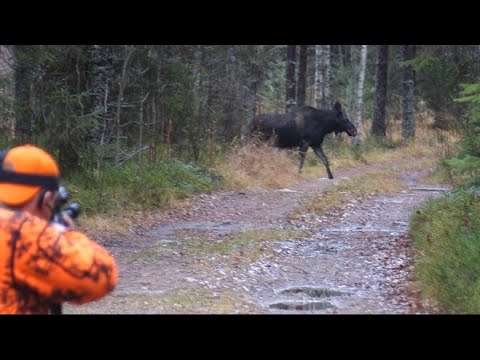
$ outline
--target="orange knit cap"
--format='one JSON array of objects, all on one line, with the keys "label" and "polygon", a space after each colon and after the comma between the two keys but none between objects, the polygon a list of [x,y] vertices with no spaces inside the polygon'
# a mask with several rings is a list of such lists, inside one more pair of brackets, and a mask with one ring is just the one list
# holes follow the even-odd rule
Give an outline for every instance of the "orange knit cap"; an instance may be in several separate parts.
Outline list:
[{"label": "orange knit cap", "polygon": [[0,201],[8,205],[20,205],[27,202],[30,199],[43,187],[52,187],[51,184],[58,186],[60,171],[56,162],[47,152],[40,148],[33,145],[23,145],[12,148],[6,152],[0,170]]}]

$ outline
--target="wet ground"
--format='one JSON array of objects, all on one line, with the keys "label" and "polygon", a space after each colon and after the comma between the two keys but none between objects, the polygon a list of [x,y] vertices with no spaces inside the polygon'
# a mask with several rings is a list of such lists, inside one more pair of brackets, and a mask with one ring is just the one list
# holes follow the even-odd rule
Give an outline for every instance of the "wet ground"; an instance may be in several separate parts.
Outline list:
[{"label": "wet ground", "polygon": [[[272,293],[264,292],[263,305],[274,309],[283,308],[286,303],[288,310],[311,310],[326,313],[408,313],[424,311],[412,282],[412,272],[413,266],[410,243],[406,235],[408,224],[407,214],[414,210],[424,199],[424,194],[418,194],[413,191],[372,198],[341,214],[334,223],[326,224],[307,242],[295,244],[289,243],[279,244],[279,248],[287,254],[279,272],[274,275],[273,287],[278,290]],[[289,275],[289,270],[297,273],[293,277]],[[404,210],[398,211],[399,203]],[[305,288],[309,291],[298,291]]]},{"label": "wet ground", "polygon": [[[320,215],[307,212],[294,218],[288,216],[307,198],[319,194],[337,181],[322,178],[303,182],[291,189],[263,190],[248,192],[221,192],[200,195],[184,202],[178,208],[156,213],[148,226],[133,226],[129,236],[102,235],[99,240],[116,256],[120,267],[119,284],[113,293],[100,301],[78,307],[65,306],[65,313],[107,313],[168,314],[172,313],[273,314],[397,314],[428,313],[434,311],[420,296],[412,274],[413,262],[410,240],[407,235],[409,216],[429,198],[440,194],[448,189],[439,185],[423,185],[421,181],[431,170],[425,169],[411,172],[401,177],[408,190],[380,195],[371,194],[360,199],[351,199],[338,211]],[[354,181],[356,176],[369,170],[363,169],[337,171],[338,179],[348,178]]]}]

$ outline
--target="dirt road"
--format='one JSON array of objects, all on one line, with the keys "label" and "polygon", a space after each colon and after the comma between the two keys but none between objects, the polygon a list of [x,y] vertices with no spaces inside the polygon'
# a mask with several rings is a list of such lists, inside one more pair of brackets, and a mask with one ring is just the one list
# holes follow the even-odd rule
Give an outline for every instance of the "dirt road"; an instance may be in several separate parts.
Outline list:
[{"label": "dirt road", "polygon": [[401,175],[401,180],[406,186],[406,190],[385,194],[372,194],[347,200],[341,210],[319,215],[307,212],[291,217],[292,213],[305,199],[320,195],[328,187],[343,179],[354,181],[358,175],[372,168],[366,165],[363,169],[337,170],[335,181],[324,178],[303,181],[290,189],[264,190],[249,192],[219,192],[201,195],[184,201],[178,209],[157,212],[150,217],[147,225],[140,223],[132,227],[129,236],[118,236],[106,234],[95,236],[118,258],[120,277],[118,286],[112,294],[97,302],[80,306],[65,306],[64,313],[163,314],[329,314],[333,313],[354,314],[383,314],[429,313],[424,303],[420,299],[412,275],[413,262],[410,241],[406,234],[410,214],[418,209],[429,198],[440,194],[447,189],[439,185],[421,185],[421,180],[430,170],[419,170]]}]

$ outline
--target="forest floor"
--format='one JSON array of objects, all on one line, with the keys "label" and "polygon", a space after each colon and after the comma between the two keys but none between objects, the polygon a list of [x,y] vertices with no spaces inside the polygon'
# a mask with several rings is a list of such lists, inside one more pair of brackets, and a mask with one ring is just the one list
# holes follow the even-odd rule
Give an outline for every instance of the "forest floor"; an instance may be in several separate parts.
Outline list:
[{"label": "forest floor", "polygon": [[63,312],[77,314],[357,314],[423,314],[436,312],[434,305],[422,299],[412,271],[414,262],[411,241],[408,236],[409,216],[416,211],[431,197],[438,196],[448,189],[445,185],[426,184],[425,178],[433,168],[404,171],[398,175],[405,187],[397,192],[365,194],[358,198],[351,198],[338,210],[319,215],[308,210],[298,213],[304,201],[321,196],[327,188],[341,181],[355,181],[358,176],[378,168],[391,168],[393,164],[370,164],[360,168],[348,169],[333,169],[336,178],[332,181],[326,178],[306,179],[301,176],[297,185],[282,189],[246,191],[223,191],[200,195],[181,201],[173,208],[145,214],[133,214],[131,218],[135,224],[127,234],[98,230],[91,234],[97,241],[108,248],[116,258],[119,266],[119,281],[116,290],[101,300],[80,306],[65,305]]}]

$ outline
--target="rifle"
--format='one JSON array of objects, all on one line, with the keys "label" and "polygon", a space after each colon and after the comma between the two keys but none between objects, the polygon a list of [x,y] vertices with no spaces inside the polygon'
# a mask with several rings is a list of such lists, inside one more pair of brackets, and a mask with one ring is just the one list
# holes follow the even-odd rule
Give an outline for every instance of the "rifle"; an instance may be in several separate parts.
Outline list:
[{"label": "rifle", "polygon": [[[68,192],[64,186],[60,186],[59,191],[59,195],[58,199],[53,216],[52,221],[65,225],[63,219],[62,213],[68,215],[71,219],[76,219],[80,214],[81,209],[79,203],[73,203],[68,206],[62,210],[62,206],[66,204],[68,200]],[[63,312],[61,303],[52,303],[50,307],[50,314],[55,315],[61,315]]]}]

